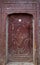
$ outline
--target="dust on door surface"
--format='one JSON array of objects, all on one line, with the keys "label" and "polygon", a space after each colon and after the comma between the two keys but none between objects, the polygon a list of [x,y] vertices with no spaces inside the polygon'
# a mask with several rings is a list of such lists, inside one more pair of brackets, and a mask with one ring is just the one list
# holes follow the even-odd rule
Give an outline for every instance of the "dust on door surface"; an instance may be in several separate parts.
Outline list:
[{"label": "dust on door surface", "polygon": [[33,25],[32,19],[32,15],[28,14],[10,14],[8,17],[8,60],[11,61],[23,61],[32,62],[33,60],[33,27],[32,23]]}]

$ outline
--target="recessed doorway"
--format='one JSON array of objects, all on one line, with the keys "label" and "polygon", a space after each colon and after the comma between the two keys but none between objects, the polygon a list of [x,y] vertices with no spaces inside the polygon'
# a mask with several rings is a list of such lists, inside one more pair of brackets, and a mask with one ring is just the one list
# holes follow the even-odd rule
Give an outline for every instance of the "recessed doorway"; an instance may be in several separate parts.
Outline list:
[{"label": "recessed doorway", "polygon": [[6,44],[7,48],[6,57],[7,55],[7,61],[10,62],[30,62],[28,63],[33,62],[33,16],[31,14],[21,13],[17,13],[15,14],[10,14],[8,15],[8,19],[6,27],[7,31],[6,29],[6,41],[7,39],[6,43],[8,44]]}]

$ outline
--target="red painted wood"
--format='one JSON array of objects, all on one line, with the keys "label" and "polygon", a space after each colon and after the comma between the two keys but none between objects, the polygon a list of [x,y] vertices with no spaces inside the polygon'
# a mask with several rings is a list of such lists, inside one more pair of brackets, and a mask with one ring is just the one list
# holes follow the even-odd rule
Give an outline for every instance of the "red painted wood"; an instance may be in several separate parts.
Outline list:
[{"label": "red painted wood", "polygon": [[9,21],[8,25],[9,23],[8,28],[8,46],[9,60],[11,61],[15,61],[13,60],[18,61],[16,60],[20,61],[24,61],[22,60],[27,61],[32,61],[33,51],[33,34],[32,21],[32,16],[28,14],[12,14],[14,15],[9,15]]}]

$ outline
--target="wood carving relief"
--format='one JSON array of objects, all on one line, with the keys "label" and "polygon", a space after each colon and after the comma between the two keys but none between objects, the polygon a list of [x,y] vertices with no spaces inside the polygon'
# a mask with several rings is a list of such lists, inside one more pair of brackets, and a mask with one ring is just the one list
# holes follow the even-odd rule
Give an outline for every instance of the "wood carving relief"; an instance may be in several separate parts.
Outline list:
[{"label": "wood carving relief", "polygon": [[[9,15],[9,23],[8,23],[8,54],[9,54],[10,61],[13,61],[14,58],[11,57],[16,57],[18,59],[19,58],[19,60],[22,60],[20,58],[24,58],[24,55],[26,59],[28,57],[28,60],[30,60],[30,58],[32,59],[32,56],[33,56],[33,28],[32,28],[32,16],[29,15],[27,14],[14,14],[14,15]],[[19,58],[19,57],[21,57]],[[31,61],[32,61],[32,60]]]}]

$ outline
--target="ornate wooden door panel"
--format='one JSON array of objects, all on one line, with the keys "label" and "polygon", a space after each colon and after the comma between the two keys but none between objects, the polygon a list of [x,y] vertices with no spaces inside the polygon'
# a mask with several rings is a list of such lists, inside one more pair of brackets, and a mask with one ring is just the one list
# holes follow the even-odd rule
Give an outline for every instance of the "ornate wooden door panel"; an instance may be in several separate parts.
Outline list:
[{"label": "ornate wooden door panel", "polygon": [[11,14],[13,15],[9,15],[9,19],[7,20],[9,20],[8,25],[8,57],[9,61],[32,61],[33,57],[33,34],[32,21],[32,16],[28,14]]}]

